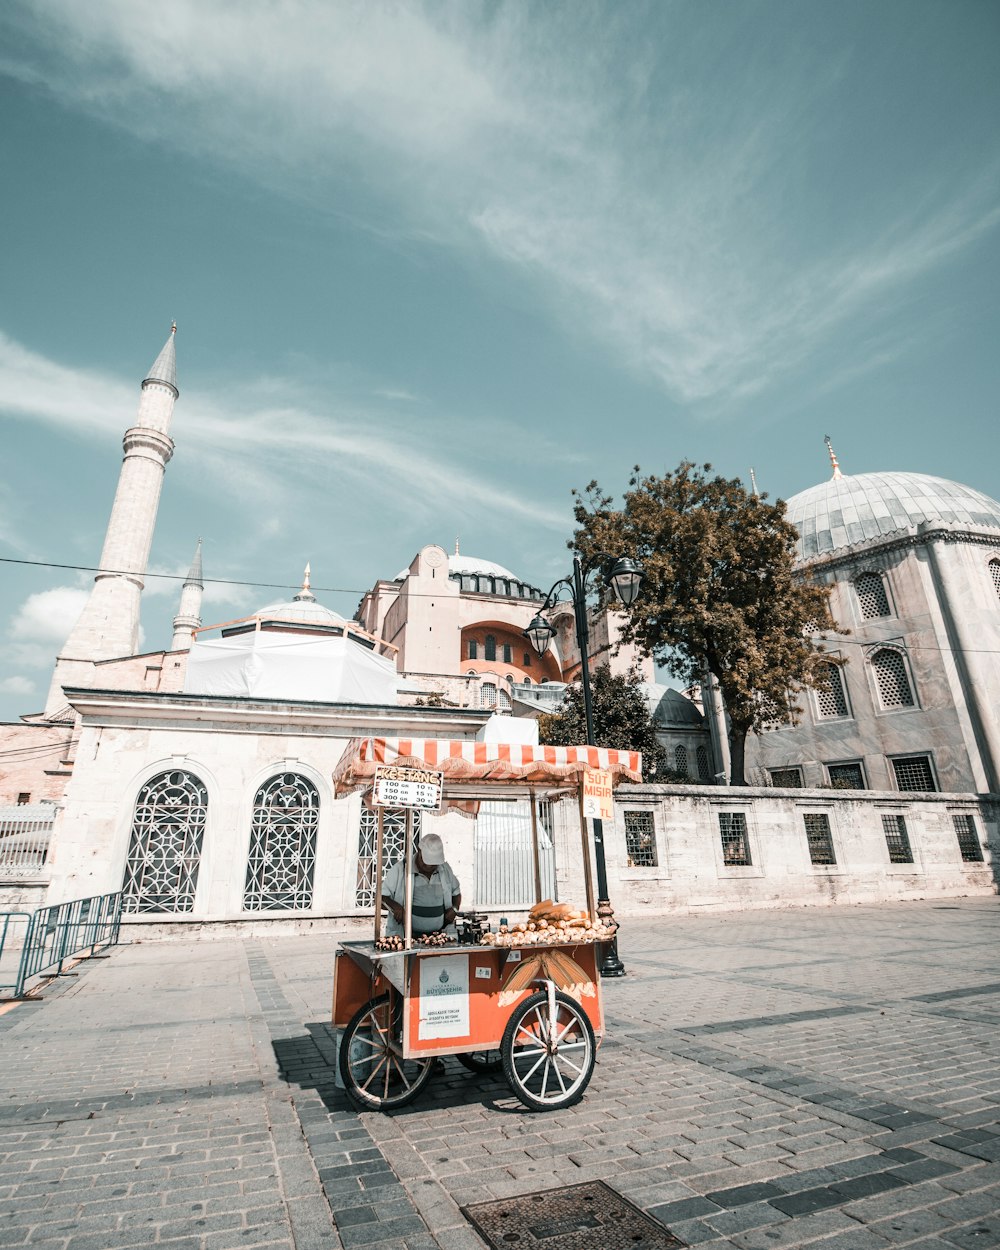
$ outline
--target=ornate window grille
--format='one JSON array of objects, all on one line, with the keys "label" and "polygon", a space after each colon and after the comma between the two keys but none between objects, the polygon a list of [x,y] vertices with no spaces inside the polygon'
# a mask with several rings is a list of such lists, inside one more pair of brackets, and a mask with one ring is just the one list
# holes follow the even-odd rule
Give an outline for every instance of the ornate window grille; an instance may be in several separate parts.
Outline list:
[{"label": "ornate window grille", "polygon": [[707,749],[704,745],[699,745],[696,750],[696,760],[699,780],[703,782],[710,782],[712,779],[711,766]]},{"label": "ornate window grille", "polygon": [[903,791],[936,791],[936,786],[930,757],[925,755],[891,760],[897,789]]},{"label": "ornate window grille", "polygon": [[485,639],[484,657],[487,662],[495,662],[497,657],[496,652],[496,639],[494,635],[488,634]]},{"label": "ornate window grille", "polygon": [[803,778],[801,768],[797,767],[770,769],[771,785],[776,788],[803,788]]},{"label": "ornate window grille", "polygon": [[958,842],[961,857],[964,862],[984,862],[984,856],[973,816],[967,813],[952,814],[953,824]]},{"label": "ornate window grille", "polygon": [[826,719],[847,717],[849,713],[841,672],[838,666],[831,664],[822,665],[825,684],[817,688],[816,695],[820,718]]},{"label": "ornate window grille", "polygon": [[905,659],[900,651],[890,648],[881,648],[871,658],[871,665],[874,673],[882,708],[887,709],[913,706],[915,702],[908,675]]},{"label": "ornate window grille", "polygon": [[674,766],[677,771],[687,775],[688,772],[688,754],[686,746],[682,745],[677,745],[674,750]]},{"label": "ornate window grille", "polygon": [[498,691],[497,698],[497,702],[498,710],[510,712],[512,708],[512,701],[509,693],[501,687]]},{"label": "ornate window grille", "polygon": [[804,813],[804,823],[811,863],[818,865],[835,865],[836,861],[830,826],[829,816],[825,813]]},{"label": "ornate window grille", "polygon": [[994,586],[998,596],[1000,596],[1000,560],[994,558],[990,560],[989,567]]},{"label": "ornate window grille", "polygon": [[883,578],[880,574],[871,572],[860,575],[854,583],[862,618],[871,619],[891,616],[891,611]]},{"label": "ornate window grille", "polygon": [[719,812],[719,819],[721,840],[724,863],[728,866],[749,866],[752,864],[745,812]]},{"label": "ornate window grille", "polygon": [[860,760],[826,765],[831,787],[837,789],[866,789],[863,767]]},{"label": "ornate window grille", "polygon": [[657,867],[658,862],[653,811],[626,810],[623,814],[628,867]]},{"label": "ornate window grille", "polygon": [[905,818],[901,815],[891,814],[882,816],[882,822],[891,863],[913,863],[913,857],[906,827]]},{"label": "ornate window grille", "polygon": [[271,778],[259,789],[254,799],[244,898],[244,910],[300,910],[312,907],[313,883],[319,810],[319,794],[314,785],[305,777],[292,773],[282,773]]},{"label": "ornate window grille", "polygon": [[492,683],[483,683],[480,688],[480,706],[484,708],[492,708],[496,706],[497,702],[497,686]]},{"label": "ornate window grille", "polygon": [[171,770],[151,778],[142,788],[137,797],[122,889],[124,911],[131,913],[180,913],[193,911],[207,814],[208,795],[204,784],[193,774],[180,770]]},{"label": "ornate window grille", "polygon": [[[377,814],[363,805],[359,828],[356,904],[359,908],[374,908],[376,896]],[[384,871],[401,860],[405,841],[405,809],[388,809],[383,809],[383,851]],[[413,828],[415,840],[419,838],[421,827],[421,812],[414,810],[413,815]]]}]

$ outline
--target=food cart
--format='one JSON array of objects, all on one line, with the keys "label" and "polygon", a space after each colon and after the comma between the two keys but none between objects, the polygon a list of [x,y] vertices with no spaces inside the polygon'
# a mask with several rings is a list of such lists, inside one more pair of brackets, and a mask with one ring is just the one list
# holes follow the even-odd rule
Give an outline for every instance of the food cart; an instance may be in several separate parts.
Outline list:
[{"label": "food cart", "polygon": [[[338,795],[365,790],[377,813],[374,939],[342,941],[335,958],[333,1020],[340,1033],[339,1068],[347,1093],[360,1108],[390,1110],[414,1100],[431,1078],[436,1058],[452,1055],[475,1072],[502,1068],[513,1094],[531,1110],[549,1110],[577,1103],[589,1083],[604,1026],[599,969],[603,944],[615,937],[615,922],[597,917],[583,784],[600,773],[608,789],[623,777],[641,781],[641,754],[586,746],[566,747],[424,739],[352,739],[333,776]],[[414,844],[413,809],[457,810],[474,820],[481,801],[500,795],[530,798],[536,906],[528,916],[495,933],[484,930],[483,917],[465,917],[457,941],[412,937],[412,874],[407,874],[402,939],[383,939],[378,894],[384,868],[383,803],[406,809],[404,862],[410,862]],[[536,799],[578,795],[586,910],[542,899]]]}]

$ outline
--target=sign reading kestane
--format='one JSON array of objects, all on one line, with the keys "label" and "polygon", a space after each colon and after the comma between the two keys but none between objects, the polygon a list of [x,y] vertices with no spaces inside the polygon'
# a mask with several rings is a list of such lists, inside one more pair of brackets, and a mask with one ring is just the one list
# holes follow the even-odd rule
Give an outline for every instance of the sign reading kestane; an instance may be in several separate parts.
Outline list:
[{"label": "sign reading kestane", "polygon": [[400,808],[408,807],[435,810],[440,809],[443,789],[443,773],[439,771],[385,765],[376,767],[371,801],[373,806]]}]

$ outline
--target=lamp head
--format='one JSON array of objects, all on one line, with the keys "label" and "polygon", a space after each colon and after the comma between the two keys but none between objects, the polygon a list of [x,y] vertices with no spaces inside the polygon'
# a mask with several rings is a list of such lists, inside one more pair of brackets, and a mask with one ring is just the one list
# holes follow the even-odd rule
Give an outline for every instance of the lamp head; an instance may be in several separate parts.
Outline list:
[{"label": "lamp head", "polygon": [[543,656],[548,649],[550,643],[556,632],[555,628],[551,624],[541,613],[537,613],[523,633],[529,640],[538,655]]},{"label": "lamp head", "polygon": [[638,595],[641,586],[643,575],[642,567],[634,561],[627,557],[620,557],[613,563],[608,577],[615,595],[619,602],[628,607],[634,602]]}]

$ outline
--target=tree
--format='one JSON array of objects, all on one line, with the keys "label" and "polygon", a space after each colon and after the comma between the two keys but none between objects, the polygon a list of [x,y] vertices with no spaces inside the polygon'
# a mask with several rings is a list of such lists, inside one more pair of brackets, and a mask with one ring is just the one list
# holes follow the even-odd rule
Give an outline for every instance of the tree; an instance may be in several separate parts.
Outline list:
[{"label": "tree", "polygon": [[[591,678],[592,711],[596,744],[603,747],[642,752],[644,775],[659,780],[674,780],[673,771],[667,767],[665,750],[658,740],[655,726],[642,686],[642,676],[633,668],[626,674],[613,674],[606,663],[595,670]],[[588,742],[582,686],[578,683],[569,687],[559,711],[539,716],[539,739],[546,745],[576,745]]]},{"label": "tree", "polygon": [[664,476],[643,476],[636,465],[620,510],[594,481],[582,492],[574,492],[577,526],[572,545],[585,557],[604,551],[626,554],[642,563],[645,580],[636,602],[624,611],[623,640],[636,643],[675,676],[690,684],[714,676],[728,716],[733,785],[745,785],[744,762],[746,735],[776,721],[794,723],[802,711],[795,700],[804,688],[827,684],[825,664],[843,662],[825,653],[813,636],[820,631],[839,632],[829,610],[829,588],[804,579],[793,567],[797,531],[785,518],[785,503],[749,493],[740,480],[708,476],[712,467],[685,461]]}]

